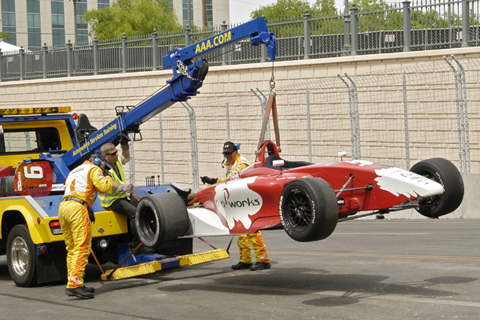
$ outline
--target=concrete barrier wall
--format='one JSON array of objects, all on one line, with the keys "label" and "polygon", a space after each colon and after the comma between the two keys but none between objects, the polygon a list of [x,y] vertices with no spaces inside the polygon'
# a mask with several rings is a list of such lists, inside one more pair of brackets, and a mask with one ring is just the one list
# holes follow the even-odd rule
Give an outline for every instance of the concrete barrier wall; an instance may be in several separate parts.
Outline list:
[{"label": "concrete barrier wall", "polygon": [[[49,79],[0,83],[0,108],[42,106],[71,106],[73,112],[88,114],[94,126],[100,127],[114,117],[114,107],[121,105],[135,105],[163,87],[172,74],[171,70],[160,71]],[[277,87],[284,87],[297,83],[303,83],[307,81],[326,79],[347,73],[351,76],[373,73],[378,75],[393,69],[410,68],[430,62],[438,61],[453,54],[460,60],[470,57],[477,56],[480,52],[479,48],[457,48],[459,49],[427,51],[360,56],[280,62],[275,63],[275,78]],[[247,92],[253,88],[260,88],[267,93],[272,73],[272,62],[267,63],[211,67],[200,91],[202,97],[226,96],[240,92]],[[478,188],[478,175],[465,176],[466,194],[463,206],[451,217],[460,218],[480,218],[474,205],[475,192]],[[390,217],[413,218],[421,217],[416,213],[395,213]],[[149,162],[151,155],[135,152],[135,160]],[[189,181],[189,172],[178,173],[171,179]],[[136,184],[144,182],[137,180]],[[199,146],[203,142],[198,140]],[[222,141],[223,136],[217,140]]]}]

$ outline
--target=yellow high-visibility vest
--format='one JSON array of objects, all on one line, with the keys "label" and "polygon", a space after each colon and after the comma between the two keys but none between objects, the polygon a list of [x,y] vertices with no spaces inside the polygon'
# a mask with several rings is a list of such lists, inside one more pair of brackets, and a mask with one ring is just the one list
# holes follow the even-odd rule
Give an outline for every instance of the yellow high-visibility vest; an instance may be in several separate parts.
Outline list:
[{"label": "yellow high-visibility vest", "polygon": [[[120,198],[125,198],[130,199],[125,191],[118,192],[112,188],[106,193],[98,193],[98,197],[103,208],[107,208],[116,200]],[[115,165],[118,169],[119,177],[112,166],[109,171],[114,180],[120,184],[124,185],[126,184],[125,180],[123,167],[122,162],[122,157],[119,157]]]}]

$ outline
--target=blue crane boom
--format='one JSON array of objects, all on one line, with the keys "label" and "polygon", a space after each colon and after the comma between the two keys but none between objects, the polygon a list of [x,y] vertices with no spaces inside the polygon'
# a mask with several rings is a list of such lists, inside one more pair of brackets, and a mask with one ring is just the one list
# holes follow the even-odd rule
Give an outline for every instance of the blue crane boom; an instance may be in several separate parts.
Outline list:
[{"label": "blue crane boom", "polygon": [[251,21],[220,33],[184,48],[174,49],[162,58],[164,68],[173,67],[173,78],[167,81],[168,86],[161,90],[142,102],[132,109],[125,112],[118,110],[116,118],[102,128],[88,136],[83,142],[78,142],[75,146],[60,157],[49,159],[55,163],[56,167],[55,171],[60,182],[66,177],[72,168],[76,167],[89,157],[91,152],[98,152],[103,144],[110,142],[117,145],[123,133],[139,132],[139,126],[178,101],[186,101],[197,94],[208,71],[208,63],[204,60],[192,60],[206,53],[249,37],[253,46],[265,44],[267,48],[270,60],[274,61],[276,53],[276,43],[274,34],[269,32],[264,18],[258,18]]}]

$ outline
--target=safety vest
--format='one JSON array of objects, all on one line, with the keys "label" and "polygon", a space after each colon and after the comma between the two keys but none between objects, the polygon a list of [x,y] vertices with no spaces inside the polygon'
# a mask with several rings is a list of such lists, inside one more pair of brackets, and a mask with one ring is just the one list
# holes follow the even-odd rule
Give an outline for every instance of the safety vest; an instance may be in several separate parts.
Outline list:
[{"label": "safety vest", "polygon": [[[112,188],[106,193],[99,193],[98,197],[103,208],[107,208],[116,200],[121,198],[125,198],[130,199],[125,191],[118,192]],[[118,168],[119,176],[116,172],[113,167],[109,171],[114,181],[118,182],[119,184],[126,185],[125,180],[123,167],[122,160],[121,155],[117,161],[114,165]]]}]

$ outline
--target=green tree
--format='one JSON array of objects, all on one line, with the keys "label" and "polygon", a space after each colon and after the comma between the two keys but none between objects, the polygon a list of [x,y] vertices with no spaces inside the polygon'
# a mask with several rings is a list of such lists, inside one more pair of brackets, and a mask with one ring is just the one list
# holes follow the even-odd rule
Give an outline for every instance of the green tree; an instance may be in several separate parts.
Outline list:
[{"label": "green tree", "polygon": [[[11,39],[14,37],[7,34],[8,33],[0,32],[0,33],[0,39]],[[0,23],[3,23],[3,20],[0,20]]]},{"label": "green tree", "polygon": [[155,28],[159,32],[164,32],[177,30],[181,30],[182,26],[179,24],[175,15],[167,0],[117,0],[111,7],[95,10],[90,10],[84,14],[83,21],[89,24],[90,28],[89,36],[102,40],[122,37],[124,32],[128,36],[151,34]]},{"label": "green tree", "polygon": [[333,16],[337,15],[337,9],[335,6],[335,0],[317,0],[315,4],[312,9],[314,12],[318,12],[320,14],[324,16]]},{"label": "green tree", "polygon": [[3,32],[0,32],[0,39],[10,39],[14,37],[10,36],[7,34]]},{"label": "green tree", "polygon": [[260,8],[251,12],[250,17],[253,19],[264,16],[269,23],[275,20],[282,19],[297,18],[304,14],[306,10],[312,11],[312,7],[308,1],[304,0],[278,0],[277,3],[264,6],[260,6]]}]

